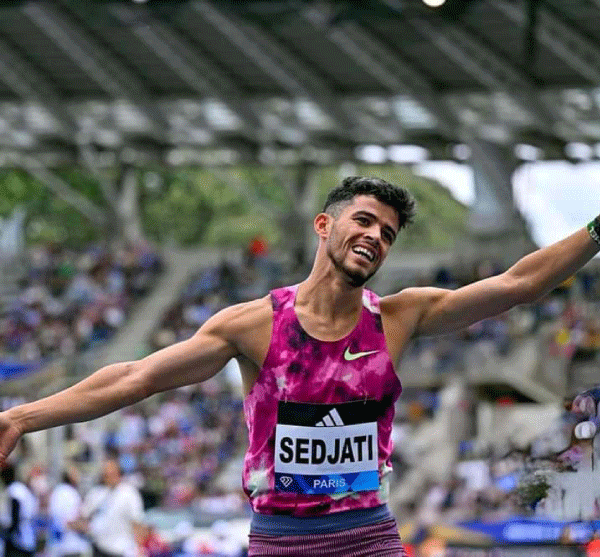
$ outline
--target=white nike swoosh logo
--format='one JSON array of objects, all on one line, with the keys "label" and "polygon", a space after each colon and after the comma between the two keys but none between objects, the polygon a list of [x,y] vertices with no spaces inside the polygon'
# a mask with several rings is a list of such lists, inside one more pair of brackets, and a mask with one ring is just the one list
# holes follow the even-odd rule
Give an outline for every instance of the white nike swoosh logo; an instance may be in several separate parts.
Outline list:
[{"label": "white nike swoosh logo", "polygon": [[352,353],[350,352],[349,347],[347,347],[344,353],[344,359],[348,361],[352,361],[362,357],[365,356],[373,354],[379,352],[379,350],[375,350],[362,352]]}]

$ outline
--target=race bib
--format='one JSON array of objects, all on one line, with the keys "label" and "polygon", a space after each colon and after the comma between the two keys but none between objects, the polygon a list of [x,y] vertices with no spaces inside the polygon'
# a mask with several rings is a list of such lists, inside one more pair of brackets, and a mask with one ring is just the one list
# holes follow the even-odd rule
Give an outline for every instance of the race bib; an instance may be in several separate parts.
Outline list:
[{"label": "race bib", "polygon": [[311,404],[279,401],[275,445],[275,487],[276,491],[310,494],[321,494],[379,490],[377,420],[380,404],[374,400],[334,404]]}]

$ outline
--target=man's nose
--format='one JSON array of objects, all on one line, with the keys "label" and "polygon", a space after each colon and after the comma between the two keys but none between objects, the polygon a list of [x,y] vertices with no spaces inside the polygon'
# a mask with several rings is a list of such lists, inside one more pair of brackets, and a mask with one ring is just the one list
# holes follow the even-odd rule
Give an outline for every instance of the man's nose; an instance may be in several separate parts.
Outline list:
[{"label": "man's nose", "polygon": [[372,225],[366,232],[365,237],[373,241],[374,243],[378,243],[381,239],[381,235],[382,233],[381,228],[376,225]]}]

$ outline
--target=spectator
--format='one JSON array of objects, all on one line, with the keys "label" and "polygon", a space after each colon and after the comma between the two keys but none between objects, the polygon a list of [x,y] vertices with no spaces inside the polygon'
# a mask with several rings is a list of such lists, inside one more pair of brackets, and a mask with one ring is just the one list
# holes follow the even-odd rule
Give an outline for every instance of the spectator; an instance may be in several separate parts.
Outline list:
[{"label": "spectator", "polygon": [[4,516],[0,517],[5,545],[5,557],[33,557],[37,543],[34,521],[38,510],[38,501],[30,489],[22,482],[17,479],[14,465],[7,463],[0,472],[0,478],[6,487],[9,508],[5,510]]},{"label": "spectator", "polygon": [[93,557],[136,557],[138,553],[138,547],[147,531],[143,528],[144,516],[142,499],[138,490],[123,479],[118,460],[108,459],[103,466],[103,477],[104,489],[96,490],[87,502],[84,511],[88,516],[71,524],[80,531],[86,532],[92,540]]},{"label": "spectator", "polygon": [[70,523],[78,518],[81,510],[82,498],[78,491],[79,475],[77,469],[71,466],[63,474],[62,480],[52,491],[49,499],[48,512],[51,525],[48,543],[48,557],[74,557],[90,554],[90,544],[81,534],[71,527]]}]

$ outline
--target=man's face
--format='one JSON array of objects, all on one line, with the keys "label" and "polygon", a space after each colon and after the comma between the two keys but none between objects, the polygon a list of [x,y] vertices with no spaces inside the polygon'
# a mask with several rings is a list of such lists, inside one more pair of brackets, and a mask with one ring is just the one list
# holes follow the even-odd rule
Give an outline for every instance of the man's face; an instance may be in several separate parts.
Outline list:
[{"label": "man's face", "polygon": [[356,287],[362,286],[379,269],[398,233],[398,215],[395,209],[368,195],[355,196],[351,204],[343,208],[337,219],[334,219],[330,233],[327,239],[327,254],[335,267],[343,274],[349,284]]}]

